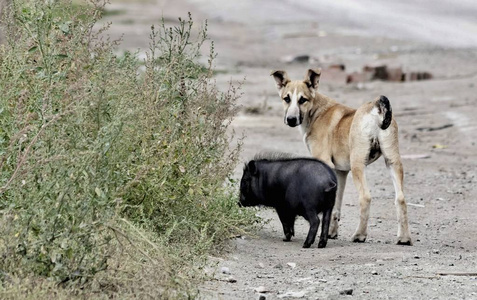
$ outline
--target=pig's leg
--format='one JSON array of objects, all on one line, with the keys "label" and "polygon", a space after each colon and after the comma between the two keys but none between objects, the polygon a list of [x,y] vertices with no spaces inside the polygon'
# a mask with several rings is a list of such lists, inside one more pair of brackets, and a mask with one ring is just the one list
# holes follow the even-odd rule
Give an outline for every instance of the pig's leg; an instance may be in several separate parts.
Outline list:
[{"label": "pig's leg", "polygon": [[318,216],[316,212],[309,212],[309,214],[305,217],[308,221],[310,225],[309,231],[306,239],[303,245],[303,248],[308,248],[314,243],[316,235],[318,230],[319,224],[319,220]]},{"label": "pig's leg", "polygon": [[282,240],[285,241],[290,241],[292,236],[294,236],[294,225],[296,216],[292,215],[289,215],[285,213],[279,213],[279,217],[282,224],[285,237],[286,238]]},{"label": "pig's leg", "polygon": [[330,222],[332,218],[332,208],[330,208],[323,212],[322,226],[319,243],[318,244],[318,248],[323,248],[326,246],[328,238],[328,234],[330,225]]},{"label": "pig's leg", "polygon": [[336,196],[336,202],[333,210],[332,217],[329,229],[329,238],[334,239],[338,238],[338,228],[340,219],[342,202],[346,183],[347,176],[350,171],[343,171],[335,170],[337,177],[337,188],[338,188]]}]

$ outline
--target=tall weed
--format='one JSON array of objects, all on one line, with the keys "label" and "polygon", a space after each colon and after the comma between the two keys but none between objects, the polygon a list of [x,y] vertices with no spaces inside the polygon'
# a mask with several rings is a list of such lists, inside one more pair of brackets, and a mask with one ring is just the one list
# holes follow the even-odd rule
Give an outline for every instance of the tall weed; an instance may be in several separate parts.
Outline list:
[{"label": "tall weed", "polygon": [[126,292],[136,295],[146,285],[143,274],[153,274],[151,267],[155,268],[156,292],[162,295],[165,290],[186,286],[194,274],[190,272],[192,266],[203,262],[206,255],[224,240],[252,227],[255,216],[237,208],[227,180],[238,156],[239,145],[229,147],[231,139],[227,131],[235,112],[235,104],[239,94],[234,86],[224,93],[217,90],[212,78],[214,50],[212,45],[207,67],[197,64],[201,47],[206,39],[206,26],[193,39],[192,20],[181,20],[176,28],[151,28],[150,48],[144,62],[139,61],[135,53],[115,54],[118,42],[102,38],[105,29],[93,30],[105,6],[94,1],[79,8],[66,1],[19,1],[11,7],[6,33],[6,43],[0,47],[0,246],[0,282],[6,284],[16,278],[48,278],[56,282],[98,288],[112,294]]}]

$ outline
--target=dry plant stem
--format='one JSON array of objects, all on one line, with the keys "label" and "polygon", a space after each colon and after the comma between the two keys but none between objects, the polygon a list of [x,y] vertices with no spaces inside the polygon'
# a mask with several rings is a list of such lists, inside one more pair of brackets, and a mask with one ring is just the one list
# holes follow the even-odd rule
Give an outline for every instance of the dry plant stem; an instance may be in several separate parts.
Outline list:
[{"label": "dry plant stem", "polygon": [[150,245],[156,250],[160,250],[157,246],[157,245],[152,242],[143,235],[135,226],[125,219],[123,218],[121,218],[119,219],[128,225],[141,236],[142,239]]},{"label": "dry plant stem", "polygon": [[107,226],[107,228],[111,229],[115,234],[119,234],[125,238],[130,244],[132,246],[137,250],[145,257],[149,260],[156,265],[158,265],[158,263],[157,261],[153,259],[141,249],[139,247],[135,246],[133,242],[129,239],[128,235],[123,232],[119,229],[112,226]]},{"label": "dry plant stem", "polygon": [[477,276],[477,272],[438,272],[437,275],[444,276]]},{"label": "dry plant stem", "polygon": [[26,132],[31,128],[31,125],[25,127],[16,134],[11,140],[7,148],[7,152],[3,155],[0,161],[0,169],[2,169],[3,165],[6,160],[7,156],[7,153],[12,150],[13,146],[18,139]]},{"label": "dry plant stem", "polygon": [[[6,191],[17,175],[19,171],[25,162],[31,149],[31,148],[37,141],[40,136],[48,126],[52,124],[59,119],[67,114],[72,112],[73,111],[68,109],[64,112],[56,115],[47,123],[43,124],[38,132],[34,137],[25,150],[23,154],[12,175],[5,185],[1,188],[0,189],[0,194],[2,194]],[[70,103],[67,107],[67,108],[71,107],[73,103]]]}]

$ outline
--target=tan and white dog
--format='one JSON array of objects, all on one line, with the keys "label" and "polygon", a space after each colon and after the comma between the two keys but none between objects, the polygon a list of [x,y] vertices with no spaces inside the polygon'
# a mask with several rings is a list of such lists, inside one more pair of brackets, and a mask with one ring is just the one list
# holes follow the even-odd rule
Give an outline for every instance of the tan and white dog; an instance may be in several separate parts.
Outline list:
[{"label": "tan and white dog", "polygon": [[382,155],[391,174],[395,192],[395,203],[397,211],[397,218],[399,223],[397,244],[412,245],[408,223],[407,208],[403,192],[403,169],[399,152],[398,137],[398,126],[392,115],[391,107],[388,99],[382,96],[374,101],[366,103],[355,109],[345,106],[326,96],[318,93],[318,88],[321,71],[309,69],[304,81],[298,80],[291,81],[285,71],[275,71],[271,74],[275,79],[278,91],[283,103],[285,111],[284,123],[290,127],[300,126],[304,141],[311,155],[325,162],[336,170],[338,182],[338,188],[335,207],[329,232],[330,238],[337,238],[343,196],[347,175],[351,170],[354,183],[359,193],[360,213],[360,222],[352,238],[353,242],[362,242],[366,241],[371,198],[364,171],[366,166],[376,160]]}]

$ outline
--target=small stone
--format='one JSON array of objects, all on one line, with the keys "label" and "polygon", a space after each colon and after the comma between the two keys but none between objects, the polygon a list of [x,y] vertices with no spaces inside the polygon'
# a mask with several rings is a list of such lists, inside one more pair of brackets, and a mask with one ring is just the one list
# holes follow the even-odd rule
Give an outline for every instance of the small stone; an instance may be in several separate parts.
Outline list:
[{"label": "small stone", "polygon": [[263,269],[264,268],[265,268],[264,264],[260,262],[257,266],[257,268]]},{"label": "small stone", "polygon": [[318,282],[327,283],[327,280],[325,279],[318,279]]},{"label": "small stone", "polygon": [[230,271],[231,270],[227,267],[222,267],[220,271],[222,274],[227,274],[227,275],[231,274]]},{"label": "small stone", "polygon": [[414,259],[420,259],[420,256],[416,255],[414,255]]},{"label": "small stone", "polygon": [[288,262],[287,265],[292,268],[292,269],[296,267],[296,263],[290,262]]},{"label": "small stone", "polygon": [[278,264],[274,266],[274,268],[279,269],[283,269],[283,265],[279,263]]},{"label": "small stone", "polygon": [[262,294],[260,294],[258,298],[258,300],[266,300],[266,296]]},{"label": "small stone", "polygon": [[270,290],[263,286],[260,286],[254,289],[254,291],[258,293],[265,293],[270,292]]},{"label": "small stone", "polygon": [[303,298],[305,296],[306,292],[304,291],[295,292],[293,291],[287,291],[286,293],[279,295],[278,294],[278,298]]},{"label": "small stone", "polygon": [[302,55],[290,56],[283,57],[281,60],[286,63],[308,63],[310,59],[310,56],[305,54]]},{"label": "small stone", "polygon": [[441,253],[440,252],[439,249],[434,249],[433,248],[432,253],[437,254]]},{"label": "small stone", "polygon": [[378,272],[375,270],[373,270],[371,274],[374,275],[378,275]]},{"label": "small stone", "polygon": [[230,276],[226,278],[225,281],[231,283],[236,283],[237,281],[234,277]]},{"label": "small stone", "polygon": [[353,293],[353,289],[347,289],[343,290],[339,292],[341,296],[342,295],[352,295]]}]

